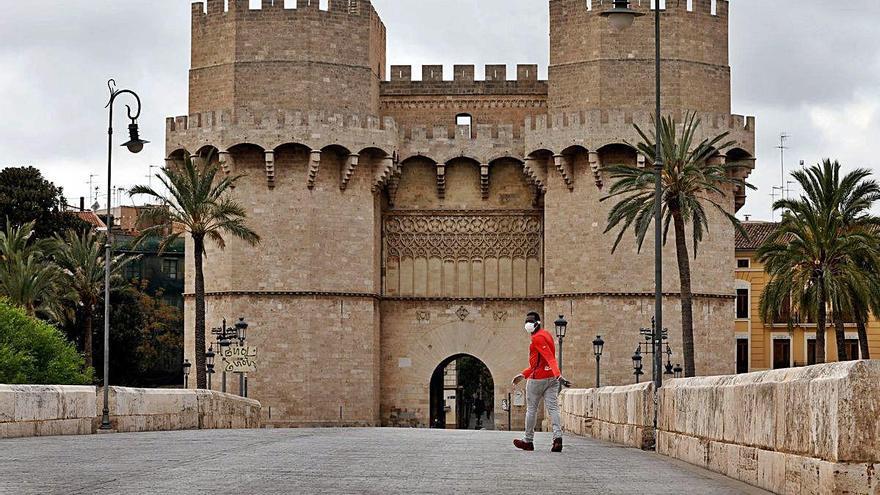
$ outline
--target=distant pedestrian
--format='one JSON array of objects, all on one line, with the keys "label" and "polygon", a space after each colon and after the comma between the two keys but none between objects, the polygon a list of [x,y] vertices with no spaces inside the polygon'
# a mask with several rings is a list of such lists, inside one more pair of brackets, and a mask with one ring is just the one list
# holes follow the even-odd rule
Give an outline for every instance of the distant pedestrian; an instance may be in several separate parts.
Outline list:
[{"label": "distant pedestrian", "polygon": [[529,349],[529,367],[512,379],[512,383],[516,385],[526,378],[526,400],[527,404],[525,436],[522,440],[516,439],[513,443],[517,448],[528,451],[534,451],[533,442],[539,404],[542,397],[552,422],[553,439],[552,452],[562,452],[562,433],[558,405],[558,394],[561,384],[568,386],[569,382],[562,377],[558,365],[555,354],[555,346],[552,335],[542,328],[539,314],[531,311],[527,315],[524,329],[531,335],[531,341]]}]

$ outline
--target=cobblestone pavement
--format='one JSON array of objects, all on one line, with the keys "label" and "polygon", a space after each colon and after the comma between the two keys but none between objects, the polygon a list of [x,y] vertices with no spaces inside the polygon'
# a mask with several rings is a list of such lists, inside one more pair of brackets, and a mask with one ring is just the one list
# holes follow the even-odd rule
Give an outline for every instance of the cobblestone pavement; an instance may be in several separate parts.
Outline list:
[{"label": "cobblestone pavement", "polygon": [[197,431],[30,438],[0,441],[0,494],[93,494],[200,493],[223,494],[482,494],[732,494],[765,492],[694,467],[656,455],[588,439],[567,437],[563,454],[551,454],[548,434],[537,435],[535,452],[520,452],[510,445],[516,434],[505,432],[398,429],[269,429],[238,431]]}]

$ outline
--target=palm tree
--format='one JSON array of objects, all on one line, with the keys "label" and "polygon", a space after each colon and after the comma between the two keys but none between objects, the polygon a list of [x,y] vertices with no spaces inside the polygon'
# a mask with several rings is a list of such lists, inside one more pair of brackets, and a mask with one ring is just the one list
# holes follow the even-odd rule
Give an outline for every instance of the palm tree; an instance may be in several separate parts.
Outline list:
[{"label": "palm tree", "polygon": [[[674,227],[676,250],[681,290],[682,343],[685,366],[685,376],[690,377],[696,374],[694,349],[691,275],[685,225],[691,223],[694,257],[705,232],[709,231],[709,223],[704,204],[713,206],[741,232],[742,227],[734,215],[721,202],[732,186],[751,187],[743,181],[732,176],[732,171],[742,165],[735,163],[721,164],[711,159],[734,145],[734,141],[725,141],[729,133],[724,133],[710,139],[695,141],[701,122],[693,113],[689,113],[682,124],[680,134],[676,134],[677,122],[671,118],[662,118],[659,138],[664,166],[662,170],[662,212],[664,219],[664,244],[667,240],[670,224]],[[614,165],[605,168],[613,181],[608,194],[601,201],[623,196],[609,211],[606,233],[618,227],[620,231],[614,243],[613,250],[617,248],[625,232],[632,226],[640,252],[646,234],[654,219],[656,173],[653,167],[638,168],[628,165]],[[651,164],[656,161],[655,135],[648,135],[636,126],[642,141],[634,148],[643,154]]]},{"label": "palm tree", "polygon": [[875,232],[879,221],[868,212],[880,195],[880,188],[874,180],[869,180],[871,171],[859,168],[841,178],[841,164],[826,159],[822,163],[791,174],[805,191],[800,198],[775,201],[774,209],[783,211],[781,224],[756,252],[771,278],[761,297],[760,308],[763,319],[767,321],[789,300],[817,319],[816,363],[825,363],[825,336],[827,321],[827,307],[831,306],[838,347],[838,360],[845,360],[843,319],[846,314],[853,314],[857,321],[867,321],[867,308],[880,306],[877,300],[878,274],[880,270],[880,240]]},{"label": "palm tree", "polygon": [[12,304],[24,308],[28,315],[35,316],[39,313],[44,316],[51,315],[58,301],[58,272],[55,265],[46,260],[52,249],[52,241],[45,239],[33,240],[35,222],[30,222],[19,227],[13,225],[7,220],[6,230],[0,232],[0,291]]},{"label": "palm tree", "polygon": [[225,248],[224,234],[243,240],[253,246],[259,243],[260,237],[245,224],[246,210],[228,194],[242,176],[218,176],[219,167],[209,154],[196,161],[187,157],[181,166],[163,169],[161,174],[156,175],[168,192],[164,195],[149,186],[136,186],[129,191],[131,196],[145,194],[159,201],[159,205],[146,210],[142,216],[142,223],[151,226],[141,231],[139,241],[152,236],[165,237],[159,247],[161,252],[182,235],[174,226],[179,224],[190,236],[193,243],[195,278],[195,362],[198,388],[206,388],[205,357],[205,289],[203,267],[206,240],[212,241],[221,249]]},{"label": "palm tree", "polygon": [[[90,368],[93,364],[93,325],[95,308],[104,296],[105,270],[105,250],[106,236],[93,233],[90,229],[80,232],[69,230],[64,237],[56,237],[57,245],[54,260],[61,270],[63,282],[70,294],[68,299],[81,309],[74,314],[82,314],[81,333],[86,366]],[[122,255],[113,258],[111,265],[111,283],[117,284],[123,279],[120,275],[125,265],[133,258]]]}]

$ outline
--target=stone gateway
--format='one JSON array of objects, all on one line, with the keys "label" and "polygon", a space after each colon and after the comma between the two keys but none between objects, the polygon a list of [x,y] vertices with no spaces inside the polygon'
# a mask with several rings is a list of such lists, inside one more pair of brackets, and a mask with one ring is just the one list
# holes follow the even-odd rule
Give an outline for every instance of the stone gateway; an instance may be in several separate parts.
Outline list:
[{"label": "stone gateway", "polygon": [[[258,370],[249,375],[249,395],[262,403],[263,423],[278,425],[430,425],[432,375],[453,356],[474,356],[492,376],[494,426],[507,428],[507,414],[500,409],[510,379],[527,364],[528,337],[521,329],[526,312],[540,311],[547,327],[561,313],[570,321],[564,348],[564,375],[581,387],[596,381],[591,341],[600,333],[606,342],[602,365],[603,385],[632,383],[631,355],[640,338],[638,328],[650,325],[653,305],[653,246],[648,241],[640,254],[629,237],[612,255],[613,234],[603,235],[611,202],[601,202],[610,184],[601,167],[611,164],[645,165],[645,159],[626,144],[639,142],[633,124],[650,127],[653,96],[653,21],[647,16],[626,31],[614,32],[600,13],[612,6],[608,0],[550,0],[534,8],[550,8],[550,63],[548,80],[539,80],[537,65],[519,65],[509,79],[506,65],[489,65],[480,81],[473,65],[456,65],[450,80],[439,65],[423,65],[420,81],[412,77],[412,67],[392,65],[386,74],[386,28],[369,0],[331,0],[324,11],[317,0],[264,0],[258,10],[243,0],[212,0],[193,4],[189,115],[167,119],[167,163],[212,152],[225,173],[246,175],[233,194],[247,209],[249,223],[264,239],[257,249],[229,239],[225,251],[209,244],[205,268],[208,324],[243,315],[252,325],[248,341],[261,351]],[[754,164],[754,118],[731,114],[728,51],[728,1],[722,0],[666,1],[664,44],[664,114],[699,113],[705,137],[729,132],[738,145],[713,159],[741,163],[736,176],[747,178]],[[713,211],[712,227],[692,264],[697,368],[700,375],[734,372],[734,229]],[[673,243],[666,247],[666,314],[675,360],[681,361],[678,282]],[[187,251],[186,356],[194,363],[194,313],[191,245]],[[731,212],[743,205],[746,191],[730,190],[725,201]],[[513,406],[514,429],[522,424],[523,408]],[[640,1],[632,6],[646,12],[650,2]]]}]

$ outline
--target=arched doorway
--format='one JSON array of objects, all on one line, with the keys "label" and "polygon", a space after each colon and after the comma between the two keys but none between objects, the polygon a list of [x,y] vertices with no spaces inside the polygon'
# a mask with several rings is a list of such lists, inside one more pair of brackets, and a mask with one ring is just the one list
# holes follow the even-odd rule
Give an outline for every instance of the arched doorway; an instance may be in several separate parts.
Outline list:
[{"label": "arched doorway", "polygon": [[447,358],[436,367],[432,375],[430,387],[430,423],[432,428],[449,429],[494,429],[494,382],[488,367],[480,360],[468,354],[459,354]]}]

